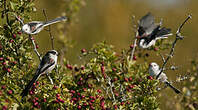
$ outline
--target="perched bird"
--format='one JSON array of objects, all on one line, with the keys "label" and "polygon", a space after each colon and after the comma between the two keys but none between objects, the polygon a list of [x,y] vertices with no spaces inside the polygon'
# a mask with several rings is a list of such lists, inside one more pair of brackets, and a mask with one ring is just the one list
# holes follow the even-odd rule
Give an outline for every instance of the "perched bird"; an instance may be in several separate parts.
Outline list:
[{"label": "perched bird", "polygon": [[168,38],[168,36],[172,35],[171,33],[171,29],[163,27],[163,28],[160,27],[162,23],[156,24],[155,25],[154,16],[150,13],[146,14],[148,15],[143,16],[140,20],[138,29],[138,33],[137,38],[139,39],[139,43],[138,44],[140,48],[148,48],[152,46],[153,45],[155,45],[156,41],[156,40],[161,39]]},{"label": "perched bird", "polygon": [[22,28],[22,32],[24,32],[28,34],[32,34],[31,35],[39,33],[44,27],[58,22],[63,21],[68,19],[64,16],[62,17],[60,17],[46,22],[38,21],[33,21],[23,25]]},{"label": "perched bird", "polygon": [[[153,77],[157,76],[160,72],[161,70],[158,64],[154,62],[153,62],[149,64],[149,74]],[[168,79],[165,73],[162,72],[158,79],[162,82],[166,84],[168,86],[175,91],[175,93],[179,94],[180,92],[181,94],[180,90],[179,90],[172,85],[170,83],[168,80]]]},{"label": "perched bird", "polygon": [[28,94],[30,88],[32,87],[33,83],[35,83],[41,75],[46,74],[52,71],[55,67],[57,63],[58,52],[54,50],[49,50],[51,51],[48,51],[42,59],[40,65],[39,65],[33,78],[26,86],[24,90],[23,90],[21,94],[22,98]]}]

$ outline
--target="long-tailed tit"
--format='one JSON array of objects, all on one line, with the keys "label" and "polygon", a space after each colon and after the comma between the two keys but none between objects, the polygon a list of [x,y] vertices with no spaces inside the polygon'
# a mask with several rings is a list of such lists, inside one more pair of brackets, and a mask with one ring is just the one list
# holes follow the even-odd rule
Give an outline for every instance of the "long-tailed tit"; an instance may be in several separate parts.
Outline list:
[{"label": "long-tailed tit", "polygon": [[22,32],[24,32],[28,34],[32,34],[31,35],[39,33],[44,27],[58,22],[63,21],[68,19],[64,16],[62,17],[60,17],[46,22],[38,21],[33,21],[23,25],[22,28]]},{"label": "long-tailed tit", "polygon": [[148,48],[152,46],[153,45],[155,45],[156,40],[161,39],[168,38],[168,36],[173,35],[169,32],[171,32],[171,29],[163,27],[163,28],[160,27],[162,23],[162,22],[158,24],[155,24],[154,17],[151,13],[148,13],[148,14],[144,16],[140,19],[138,31],[138,35],[137,38],[139,39],[139,43],[138,44],[140,48]]},{"label": "long-tailed tit", "polygon": [[46,74],[52,71],[55,67],[57,63],[58,52],[54,50],[49,50],[51,51],[48,51],[42,59],[40,64],[37,69],[35,75],[31,81],[27,84],[25,88],[22,92],[21,94],[22,98],[28,94],[30,88],[32,87],[33,83],[35,83],[41,75]]},{"label": "long-tailed tit", "polygon": [[[149,74],[153,77],[155,77],[159,74],[161,70],[158,64],[154,62],[153,62],[149,64]],[[168,86],[175,91],[175,93],[179,94],[180,92],[181,94],[180,90],[179,90],[172,85],[171,84],[168,80],[168,79],[165,73],[162,72],[158,79],[162,82],[166,84]]]}]

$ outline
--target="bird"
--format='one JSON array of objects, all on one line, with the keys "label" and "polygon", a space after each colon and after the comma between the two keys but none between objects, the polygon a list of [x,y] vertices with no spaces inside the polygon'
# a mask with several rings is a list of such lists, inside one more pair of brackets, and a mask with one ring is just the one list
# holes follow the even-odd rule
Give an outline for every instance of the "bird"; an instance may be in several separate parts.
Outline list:
[{"label": "bird", "polygon": [[153,15],[150,12],[148,13],[140,19],[138,28],[138,32],[136,33],[138,33],[136,38],[139,39],[138,45],[139,47],[144,49],[147,48],[151,47],[151,46],[155,45],[156,41],[159,39],[163,39],[167,38],[172,35],[171,30],[170,28],[162,27],[161,29],[162,22],[161,22],[158,24],[155,23],[155,19]]},{"label": "bird", "polygon": [[27,96],[30,88],[32,87],[34,83],[38,80],[41,75],[46,74],[50,72],[54,69],[57,64],[58,52],[55,50],[51,50],[47,52],[42,59],[38,67],[32,80],[27,84],[25,88],[20,95],[22,96],[22,100],[23,98],[23,97]]},{"label": "bird", "polygon": [[23,25],[22,28],[22,32],[23,32],[30,35],[38,34],[41,30],[43,30],[44,27],[58,22],[67,20],[67,17],[63,16],[61,17],[59,17],[52,20],[46,22],[40,21],[32,21]]},{"label": "bird", "polygon": [[[159,79],[160,82],[162,82],[168,86],[173,90],[174,90],[174,92],[178,94],[182,92],[181,91],[172,85],[171,84],[168,80],[168,78],[164,72],[162,72],[158,79]],[[158,64],[154,62],[153,62],[149,64],[149,72],[150,76],[155,77],[161,72],[161,70]]]}]

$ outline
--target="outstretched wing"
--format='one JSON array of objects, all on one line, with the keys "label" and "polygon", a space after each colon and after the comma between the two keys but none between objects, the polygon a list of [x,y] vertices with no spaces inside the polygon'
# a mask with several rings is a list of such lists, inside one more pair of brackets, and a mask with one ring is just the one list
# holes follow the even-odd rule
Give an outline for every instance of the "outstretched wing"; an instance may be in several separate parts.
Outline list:
[{"label": "outstretched wing", "polygon": [[166,28],[164,27],[162,28],[158,31],[156,35],[156,39],[168,38],[168,36],[172,35],[171,30],[170,28]]},{"label": "outstretched wing", "polygon": [[140,36],[144,35],[142,34],[147,34],[148,35],[152,33],[152,32],[156,27],[154,19],[154,16],[150,13],[147,14],[141,18],[139,23],[139,27],[138,31]]}]

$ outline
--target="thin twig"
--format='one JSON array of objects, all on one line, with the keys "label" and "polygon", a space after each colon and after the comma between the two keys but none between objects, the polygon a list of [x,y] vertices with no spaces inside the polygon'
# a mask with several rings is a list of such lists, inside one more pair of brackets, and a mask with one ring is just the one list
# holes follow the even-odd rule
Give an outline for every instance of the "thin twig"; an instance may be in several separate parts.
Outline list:
[{"label": "thin twig", "polygon": [[157,76],[156,79],[158,79],[162,72],[163,72],[166,65],[168,61],[171,57],[173,57],[176,44],[178,40],[182,40],[183,38],[181,35],[181,30],[185,23],[191,18],[192,18],[191,15],[189,15],[182,24],[181,24],[176,33],[176,37],[174,42],[172,43],[172,47],[169,54],[163,64],[160,72]]},{"label": "thin twig", "polygon": [[7,7],[6,0],[4,0],[4,13],[6,16],[6,20],[8,25],[10,26],[9,21],[9,19],[7,11]]},{"label": "thin twig", "polygon": [[162,59],[163,63],[165,63],[165,59],[163,55],[160,53],[159,53]]},{"label": "thin twig", "polygon": [[134,25],[133,27],[135,39],[133,44],[134,46],[131,52],[130,62],[131,60],[132,62],[134,55],[137,42],[137,38],[136,37],[137,35],[135,21],[135,16],[132,16],[132,20]]},{"label": "thin twig", "polygon": [[114,101],[116,101],[115,96],[113,92],[113,86],[114,86],[111,82],[111,78],[107,76],[108,80],[108,85],[109,83],[111,93]]},{"label": "thin twig", "polygon": [[[7,5],[6,0],[4,0],[4,14],[6,15],[6,19],[7,25],[8,25],[10,29],[9,30],[11,34],[12,35],[13,35],[11,26],[9,18],[7,11]],[[14,47],[15,51],[13,52],[15,52],[17,56],[19,56],[18,49],[16,46],[17,45],[14,41],[15,46]],[[19,65],[20,66],[18,66],[20,70],[21,67],[20,58],[17,58],[17,61]]]},{"label": "thin twig", "polygon": [[[47,30],[51,39],[52,48],[54,51],[54,37],[51,32],[51,28],[49,24],[48,29],[49,30]],[[48,20],[47,13],[46,15],[46,10],[43,9],[43,13],[45,17],[45,21],[47,22]]]},{"label": "thin twig", "polygon": [[15,14],[16,15],[14,15],[17,20],[23,25],[24,25],[24,21],[19,17]]},{"label": "thin twig", "polygon": [[29,34],[29,39],[30,39],[33,45],[34,49],[34,51],[38,57],[41,62],[41,60],[42,59],[38,51],[37,50],[34,38],[30,35]]}]

